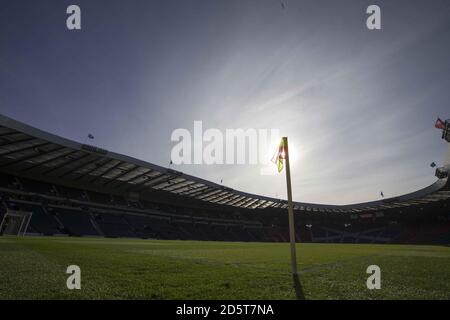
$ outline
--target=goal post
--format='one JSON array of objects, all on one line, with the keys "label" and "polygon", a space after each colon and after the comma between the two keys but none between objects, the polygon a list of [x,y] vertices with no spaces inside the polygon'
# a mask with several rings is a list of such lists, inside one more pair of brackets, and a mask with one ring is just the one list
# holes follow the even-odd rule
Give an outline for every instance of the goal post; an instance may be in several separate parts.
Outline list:
[{"label": "goal post", "polygon": [[19,211],[8,209],[4,215],[0,224],[0,235],[7,235],[24,236],[27,230],[32,216],[32,212]]}]

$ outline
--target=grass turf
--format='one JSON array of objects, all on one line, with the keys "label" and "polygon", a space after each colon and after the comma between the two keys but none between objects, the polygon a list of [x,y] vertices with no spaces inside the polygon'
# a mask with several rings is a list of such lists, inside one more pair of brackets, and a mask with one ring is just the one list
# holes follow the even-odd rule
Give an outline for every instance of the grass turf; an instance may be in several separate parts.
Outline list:
[{"label": "grass turf", "polygon": [[[295,294],[292,285],[290,273],[289,246],[285,243],[259,243],[139,240],[132,239],[60,238],[28,237],[22,238],[0,237],[0,299],[295,299]],[[299,244],[297,247],[301,282],[307,299],[450,299],[450,248],[435,246],[339,244]],[[68,290],[66,286],[66,267],[72,263],[81,267],[81,290]],[[382,289],[369,291],[366,286],[366,268],[373,264],[380,266]]]}]

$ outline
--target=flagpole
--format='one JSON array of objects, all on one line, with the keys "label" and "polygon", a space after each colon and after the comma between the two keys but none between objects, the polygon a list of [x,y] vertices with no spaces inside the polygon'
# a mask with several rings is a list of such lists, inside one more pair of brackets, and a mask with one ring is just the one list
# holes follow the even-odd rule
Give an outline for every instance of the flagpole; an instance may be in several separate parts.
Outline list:
[{"label": "flagpole", "polygon": [[291,271],[295,281],[296,277],[298,279],[297,263],[296,252],[296,246],[295,231],[294,218],[292,197],[291,178],[290,171],[289,152],[288,145],[288,141],[287,137],[283,137],[283,143],[285,147],[286,173],[288,204],[289,229],[290,239],[291,261]]}]

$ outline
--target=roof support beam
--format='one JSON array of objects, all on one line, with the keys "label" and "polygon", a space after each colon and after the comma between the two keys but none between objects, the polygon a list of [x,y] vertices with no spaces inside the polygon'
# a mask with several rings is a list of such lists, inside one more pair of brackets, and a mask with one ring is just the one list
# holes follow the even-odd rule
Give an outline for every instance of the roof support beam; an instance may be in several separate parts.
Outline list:
[{"label": "roof support beam", "polygon": [[229,197],[224,199],[219,202],[217,203],[220,204],[225,204],[227,205],[238,198],[242,196],[234,194]]},{"label": "roof support beam", "polygon": [[0,138],[7,137],[5,136],[20,135],[25,135],[21,132],[15,131],[11,131],[7,132],[0,134]]},{"label": "roof support beam", "polygon": [[204,187],[206,188],[199,188],[199,189],[194,191],[194,192],[185,193],[185,195],[187,195],[191,197],[196,197],[201,195],[205,195],[209,193],[213,190],[215,190],[215,189],[208,186]]},{"label": "roof support beam", "polygon": [[118,175],[113,178],[102,185],[103,186],[105,186],[113,182],[119,181],[118,179],[123,177],[132,172],[140,168],[140,167],[135,165],[135,166],[130,169],[129,169]]},{"label": "roof support beam", "polygon": [[[130,187],[129,181],[125,182],[126,183],[128,184],[126,191],[131,191],[144,185],[150,181],[151,181],[159,177],[163,176],[163,174],[161,172],[160,174],[153,176],[150,178],[144,180],[138,183],[134,184],[133,183]],[[139,189],[140,190],[143,188]],[[148,177],[147,175],[146,177]]]},{"label": "roof support beam", "polygon": [[[105,175],[106,175],[114,170],[119,166],[123,164],[123,163],[124,162],[120,161],[119,162],[108,169],[101,173],[97,176],[90,180],[89,183],[93,183],[95,181],[101,178]],[[113,178],[112,180],[114,180]]]},{"label": "roof support beam", "polygon": [[[11,145],[24,142],[29,142],[35,140],[39,140],[39,139],[32,137],[27,137],[25,138],[13,141],[8,142],[0,145],[0,149],[2,147]],[[44,143],[48,144],[50,143],[46,142]]]},{"label": "roof support beam", "polygon": [[[95,165],[92,169],[87,171],[84,173],[83,173],[77,177],[75,177],[74,181],[78,181],[82,179],[86,176],[87,176],[96,170],[98,170],[104,167],[108,164],[112,162],[115,162],[115,160],[110,160],[105,163],[97,165]],[[95,164],[98,161],[94,161]]]},{"label": "roof support beam", "polygon": [[204,185],[196,185],[189,187],[188,185],[187,190],[184,190],[182,189],[184,188],[180,189],[184,191],[179,192],[175,192],[175,193],[180,195],[187,196],[193,193],[197,192],[201,190],[205,190],[209,188],[208,186]]},{"label": "roof support beam", "polygon": [[237,203],[241,201],[247,197],[244,196],[240,196],[236,198],[232,201],[226,203],[227,205],[231,205],[232,206]]},{"label": "roof support beam", "polygon": [[[155,185],[153,185],[153,188],[157,190],[161,190],[166,191],[165,187],[166,188],[169,188],[186,182],[186,179],[179,177],[173,177],[173,179],[170,179],[166,181],[160,182]],[[175,180],[179,180],[182,179],[182,181],[174,182]]]},{"label": "roof support beam", "polygon": [[70,149],[67,149],[69,152],[46,160],[40,163],[38,163],[24,169],[24,171],[27,171],[39,166],[43,165],[62,158],[75,153],[79,151],[75,150],[76,151],[70,151]]},{"label": "roof support beam", "polygon": [[[114,188],[122,188],[123,186],[133,184],[131,183],[145,176],[148,177],[147,174],[156,171],[154,171],[150,169],[146,169],[148,170],[128,180],[124,181],[122,181],[114,186]],[[146,179],[141,182],[143,183],[149,181]],[[157,176],[161,175],[159,174],[155,175]],[[141,183],[137,184],[138,185]]]},{"label": "roof support beam", "polygon": [[192,185],[192,184],[196,184],[195,183],[194,181],[185,181],[180,183],[181,185],[175,188],[169,189],[171,190],[167,189],[165,190],[167,191],[171,191],[169,192],[177,193],[174,191],[182,190],[184,188],[190,188],[188,187]]},{"label": "roof support beam", "polygon": [[197,195],[199,196],[193,196],[196,197],[198,199],[203,200],[205,198],[223,191],[220,189],[212,189],[213,191],[201,194]]},{"label": "roof support beam", "polygon": [[99,166],[94,166],[94,168],[82,174],[74,179],[72,180],[77,181],[78,181],[87,176],[91,173],[97,170],[102,170],[100,169],[112,163],[118,161],[114,159],[112,159],[104,163]]},{"label": "roof support beam", "polygon": [[260,200],[260,201],[254,208],[254,209],[258,209],[259,208],[267,202],[267,200]]},{"label": "roof support beam", "polygon": [[61,178],[71,174],[79,170],[89,166],[95,163],[103,157],[97,156],[92,160],[85,163],[83,163],[69,170],[58,176],[58,178]]},{"label": "roof support beam", "polygon": [[226,198],[219,200],[221,201],[217,201],[218,204],[224,204],[233,200],[237,198],[238,197],[240,196],[233,193],[227,197],[224,197]]},{"label": "roof support beam", "polygon": [[165,174],[161,173],[162,174],[155,176],[157,177],[151,177],[154,179],[150,179],[137,184],[126,190],[128,191],[140,191],[152,186],[162,181],[165,181],[170,180],[174,178],[173,176],[166,176]]},{"label": "roof support beam", "polygon": [[[17,164],[17,163],[34,159],[43,155],[42,153],[38,153],[40,154],[35,154],[22,157],[18,158],[19,159],[14,159],[10,161],[3,164],[0,164],[1,169],[2,168]],[[61,150],[67,148],[65,147],[60,147],[58,146],[57,148],[49,151],[46,151],[45,154],[52,153],[52,152]]]},{"label": "roof support beam", "polygon": [[252,199],[251,201],[243,206],[245,208],[247,208],[251,206],[258,201],[260,200],[258,199]]},{"label": "roof support beam", "polygon": [[233,195],[233,193],[227,192],[225,193],[227,194],[221,195],[221,196],[214,199],[213,200],[212,202],[217,203],[223,201],[223,200],[228,198]]},{"label": "roof support beam", "polygon": [[197,194],[201,194],[202,192],[206,190],[211,189],[209,186],[204,185],[204,186],[197,187],[193,188],[190,190],[179,193],[180,194],[184,196],[193,196]]},{"label": "roof support beam", "polygon": [[43,172],[41,172],[45,175],[49,173],[59,169],[74,161],[79,161],[82,159],[84,159],[90,156],[92,154],[87,153],[85,154],[84,154],[78,158],[74,159],[69,159],[61,164],[51,168]]},{"label": "roof support beam", "polygon": [[[3,157],[12,154],[20,152],[26,151],[37,148],[48,145],[51,145],[51,143],[45,142],[31,146],[26,146],[22,148],[14,150],[13,150],[0,154],[0,157]],[[2,147],[1,145],[0,147]]]},{"label": "roof support beam", "polygon": [[229,193],[226,191],[222,191],[224,192],[220,192],[216,194],[202,199],[202,200],[206,201],[211,202],[211,200],[212,200],[225,196],[223,195],[227,195]]},{"label": "roof support beam", "polygon": [[[160,189],[164,191],[168,191],[172,192],[174,190],[182,188],[193,183],[195,183],[190,181],[184,180],[182,181],[178,182],[168,186],[162,188]],[[174,187],[176,188],[173,188]]]},{"label": "roof support beam", "polygon": [[235,204],[234,205],[238,207],[242,207],[245,204],[252,200],[254,198],[247,197],[249,198],[245,198],[241,201],[239,201]]},{"label": "roof support beam", "polygon": [[269,207],[275,203],[272,201],[268,201],[262,205],[262,208],[265,209]]}]

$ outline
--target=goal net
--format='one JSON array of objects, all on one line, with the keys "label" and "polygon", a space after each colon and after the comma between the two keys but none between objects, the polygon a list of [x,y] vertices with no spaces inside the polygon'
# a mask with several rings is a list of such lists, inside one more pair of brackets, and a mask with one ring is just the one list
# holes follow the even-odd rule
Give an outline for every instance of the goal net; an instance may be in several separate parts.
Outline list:
[{"label": "goal net", "polygon": [[8,209],[4,215],[1,221],[0,226],[0,235],[7,235],[24,236],[27,230],[32,216],[32,212],[19,211]]}]

